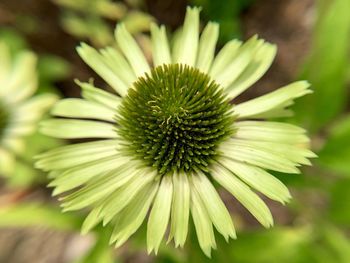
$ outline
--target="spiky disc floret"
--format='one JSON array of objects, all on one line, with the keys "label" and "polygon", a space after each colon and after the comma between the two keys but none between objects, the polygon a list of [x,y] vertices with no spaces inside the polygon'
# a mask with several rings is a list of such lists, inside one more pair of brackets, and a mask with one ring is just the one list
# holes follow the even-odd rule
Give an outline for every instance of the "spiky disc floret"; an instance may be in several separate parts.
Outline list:
[{"label": "spiky disc floret", "polygon": [[5,108],[1,102],[0,103],[0,139],[1,139],[8,121],[8,114],[6,110],[5,109]]},{"label": "spiky disc floret", "polygon": [[134,156],[136,155],[145,161],[147,165],[156,167],[161,175],[171,171],[178,170],[191,171],[197,169],[207,171],[206,167],[217,154],[217,146],[232,133],[232,124],[234,119],[229,101],[220,87],[205,74],[194,68],[185,65],[173,64],[156,67],[144,77],[140,77],[129,91],[118,111],[118,132],[126,141],[124,150]]}]

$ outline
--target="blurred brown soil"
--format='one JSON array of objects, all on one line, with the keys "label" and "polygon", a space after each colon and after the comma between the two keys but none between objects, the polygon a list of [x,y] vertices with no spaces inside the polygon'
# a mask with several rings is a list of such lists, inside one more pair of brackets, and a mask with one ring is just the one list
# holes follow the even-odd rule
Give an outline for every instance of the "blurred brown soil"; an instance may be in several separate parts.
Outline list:
[{"label": "blurred brown soil", "polygon": [[[278,55],[271,69],[257,84],[238,99],[244,100],[270,91],[288,83],[297,76],[299,67],[308,51],[310,44],[310,35],[314,17],[314,0],[267,0],[261,1],[257,0],[255,4],[242,14],[243,30],[245,38],[257,34],[268,41],[278,44]],[[73,66],[72,75],[69,79],[55,84],[65,96],[79,96],[79,92],[73,81],[74,77],[86,80],[94,74],[81,61],[75,51],[75,46],[80,42],[61,30],[59,23],[60,10],[48,0],[0,0],[0,26],[10,26],[16,28],[19,32],[23,33],[28,40],[31,48],[38,53],[50,53],[61,56],[70,62]],[[0,263],[62,263],[67,262],[67,258],[74,258],[74,249],[85,248],[88,241],[71,234],[36,227],[23,229],[0,229]],[[174,28],[182,22],[186,4],[185,0],[178,1],[146,0],[150,12],[162,22],[167,24]],[[223,192],[223,197],[230,210],[234,211],[234,216],[243,217],[242,224],[251,226],[257,225],[254,219],[236,202],[232,202],[232,198]],[[270,206],[278,224],[288,224],[293,221],[293,217],[285,207],[271,202]],[[124,258],[125,262],[150,262],[151,258],[146,259],[144,255],[129,255]],[[38,198],[49,199],[46,189],[40,193]],[[0,196],[6,194],[0,190]]]}]

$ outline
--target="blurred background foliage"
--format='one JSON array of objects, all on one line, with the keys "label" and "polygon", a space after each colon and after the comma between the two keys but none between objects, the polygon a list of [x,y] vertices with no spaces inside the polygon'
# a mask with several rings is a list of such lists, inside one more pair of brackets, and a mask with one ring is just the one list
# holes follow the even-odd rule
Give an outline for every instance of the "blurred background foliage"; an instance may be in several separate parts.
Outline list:
[{"label": "blurred background foliage", "polygon": [[[115,250],[108,245],[109,228],[99,228],[90,236],[78,238],[84,213],[61,213],[56,201],[50,198],[50,190],[46,188],[46,176],[33,168],[18,161],[16,176],[2,180],[0,194],[0,262],[58,262],[93,263],[132,262],[183,263],[189,262],[290,263],[350,263],[350,111],[349,96],[350,64],[350,0],[287,0],[278,2],[271,0],[192,0],[188,1],[134,0],[117,1],[107,0],[85,0],[15,1],[5,0],[0,3],[0,40],[9,44],[13,53],[23,49],[32,49],[38,53],[39,92],[52,92],[64,97],[79,97],[79,91],[73,83],[74,77],[87,79],[93,76],[102,88],[104,84],[80,61],[74,50],[79,41],[87,41],[98,48],[112,43],[115,22],[124,22],[146,50],[149,44],[147,34],[150,22],[159,21],[169,26],[169,32],[181,24],[187,4],[202,6],[202,23],[212,20],[220,23],[219,47],[232,38],[246,39],[252,34],[258,33],[269,41],[276,42],[280,48],[276,61],[269,72],[242,100],[258,95],[293,80],[306,78],[312,85],[314,93],[298,101],[294,106],[295,116],[285,120],[305,127],[309,130],[312,141],[311,146],[318,156],[312,167],[305,168],[302,175],[276,175],[292,189],[293,201],[284,208],[269,201],[277,225],[271,229],[264,229],[256,224],[235,201],[227,198],[223,191],[222,196],[231,211],[238,230],[238,239],[227,243],[218,237],[218,250],[213,251],[212,259],[206,258],[199,249],[192,229],[189,234],[189,241],[183,251],[164,245],[157,256],[147,256],[145,249],[145,226],[121,249]],[[29,165],[37,153],[64,142],[53,140],[35,133],[28,141],[28,150],[23,157]],[[37,250],[24,240],[26,236],[18,229],[33,229],[42,245]],[[21,249],[20,242],[27,244],[29,250],[36,251],[32,260]],[[38,227],[51,231],[49,237],[39,232]],[[56,236],[64,236],[62,244],[58,245]],[[59,256],[55,257],[53,251],[58,251]],[[44,252],[52,254],[50,259]],[[300,35],[307,39],[299,40]],[[16,242],[10,241],[17,236]]]}]

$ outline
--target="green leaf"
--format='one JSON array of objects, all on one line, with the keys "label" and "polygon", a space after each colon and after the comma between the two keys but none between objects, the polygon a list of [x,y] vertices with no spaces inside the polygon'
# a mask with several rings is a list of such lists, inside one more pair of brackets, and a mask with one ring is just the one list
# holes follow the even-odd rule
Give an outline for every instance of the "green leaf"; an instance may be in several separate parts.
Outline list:
[{"label": "green leaf", "polygon": [[346,176],[350,176],[350,114],[343,119],[339,121],[330,129],[326,143],[318,154],[319,158],[318,163],[323,167],[327,168],[341,174]]},{"label": "green leaf", "polygon": [[332,187],[330,191],[329,215],[334,222],[348,226],[350,226],[350,212],[349,208],[350,200],[350,191],[349,193],[350,185],[350,179],[346,178],[336,182]]},{"label": "green leaf", "polygon": [[40,56],[38,63],[38,68],[40,80],[41,83],[49,83],[54,81],[58,81],[67,78],[69,75],[71,70],[71,66],[70,65],[67,61],[60,57],[52,55],[46,54],[48,55],[44,55]]},{"label": "green leaf", "polygon": [[75,231],[79,231],[82,222],[81,218],[72,214],[66,214],[62,213],[60,209],[50,205],[36,202],[17,204],[4,206],[0,207],[0,227],[18,227],[41,226],[62,230]]},{"label": "green leaf", "polygon": [[241,36],[241,27],[240,16],[241,12],[256,0],[219,0],[221,1],[213,0],[191,0],[190,3],[197,6],[201,6],[203,9],[203,19],[218,22],[220,25],[220,30],[219,43],[222,44],[234,38],[237,38]]},{"label": "green leaf", "polygon": [[319,15],[314,34],[314,39],[311,54],[305,66],[300,78],[308,80],[312,85],[314,94],[298,101],[295,108],[296,113],[295,121],[303,125],[313,132],[317,131],[323,127],[345,108],[347,89],[346,91],[347,70],[349,62],[350,24],[350,18],[348,10],[350,10],[350,1],[346,0],[335,0],[331,1],[325,0],[320,0],[318,10]]}]

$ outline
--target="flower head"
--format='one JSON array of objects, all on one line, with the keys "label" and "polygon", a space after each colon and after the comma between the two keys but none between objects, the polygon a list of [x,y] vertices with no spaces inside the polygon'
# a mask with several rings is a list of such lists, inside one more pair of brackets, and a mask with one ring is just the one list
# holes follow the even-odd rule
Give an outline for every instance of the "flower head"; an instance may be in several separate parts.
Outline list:
[{"label": "flower head", "polygon": [[57,99],[54,95],[48,94],[33,96],[37,89],[36,57],[33,53],[26,51],[19,52],[16,56],[12,58],[8,46],[0,42],[0,133],[0,175],[9,176],[13,174],[16,164],[16,157],[20,155],[25,149],[25,140],[26,136],[30,135],[37,129],[37,123],[41,118],[44,113]]},{"label": "flower head", "polygon": [[272,199],[285,204],[291,197],[285,185],[267,171],[271,170],[288,173],[299,173],[298,166],[311,163],[306,159],[315,155],[303,147],[309,142],[304,130],[290,124],[268,121],[263,119],[289,115],[290,111],[285,108],[292,104],[294,99],[309,93],[309,85],[306,81],[295,82],[278,90],[238,105],[229,102],[247,89],[267,71],[276,54],[276,47],[254,36],[245,43],[235,40],[228,43],[214,56],[219,27],[216,23],[208,23],[199,39],[199,8],[188,8],[183,28],[174,38],[170,49],[164,26],[151,28],[152,50],[152,65],[148,62],[137,44],[122,24],[118,25],[115,33],[118,49],[110,47],[97,51],[84,43],[78,48],[78,52],[84,61],[100,75],[114,90],[117,95],[97,88],[90,83],[78,83],[82,89],[82,99],[65,99],[56,104],[52,111],[53,115],[60,117],[43,122],[41,128],[43,133],[60,138],[93,138],[97,140],[62,147],[41,155],[37,166],[50,172],[55,195],[70,191],[62,198],[64,210],[78,210],[87,207],[92,209],[82,226],[85,233],[100,222],[114,224],[111,242],[120,247],[141,225],[150,210],[147,228],[147,241],[148,251],[157,250],[170,224],[169,241],[174,239],[175,246],[183,246],[186,239],[190,214],[194,222],[199,243],[203,251],[209,256],[211,249],[216,247],[213,227],[227,239],[236,237],[234,225],[230,215],[214,186],[212,180],[223,186],[251,212],[260,223],[267,227],[273,224],[271,213],[266,205],[254,191],[260,192]]}]

